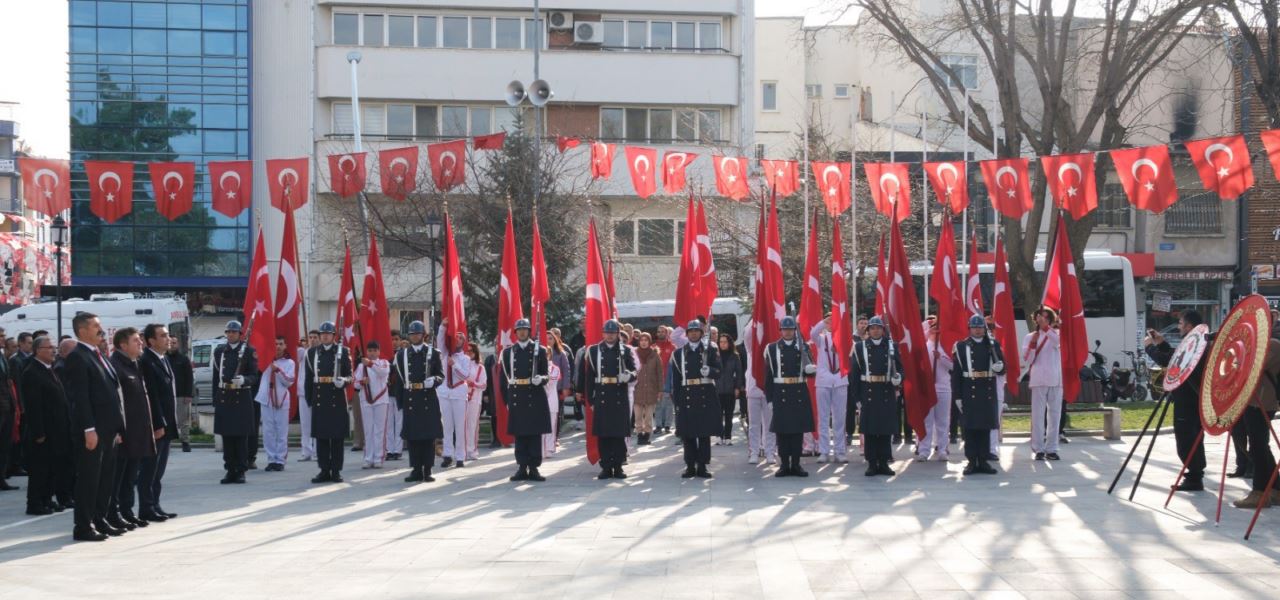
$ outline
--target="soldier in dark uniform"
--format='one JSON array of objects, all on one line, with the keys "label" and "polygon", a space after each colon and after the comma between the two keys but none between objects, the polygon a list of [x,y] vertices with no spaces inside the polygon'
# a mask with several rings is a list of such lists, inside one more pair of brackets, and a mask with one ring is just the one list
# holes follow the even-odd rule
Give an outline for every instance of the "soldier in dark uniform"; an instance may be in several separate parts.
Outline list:
[{"label": "soldier in dark uniform", "polygon": [[510,481],[546,481],[537,469],[542,464],[542,435],[552,432],[550,410],[544,385],[548,377],[548,350],[529,338],[530,322],[526,319],[519,319],[515,325],[517,342],[503,350],[499,364],[499,382],[503,390],[503,399],[508,409],[507,433],[515,438],[515,455],[519,468]]},{"label": "soldier in dark uniform", "polygon": [[420,321],[413,321],[408,328],[409,345],[401,349],[394,355],[391,388],[398,407],[403,413],[402,437],[407,443],[410,458],[411,474],[404,480],[409,483],[434,481],[431,472],[435,455],[435,441],[443,437],[442,416],[435,388],[443,379],[443,372],[439,353],[430,345],[425,343],[425,324]]},{"label": "soldier in dark uniform", "polygon": [[968,462],[963,472],[966,476],[975,473],[994,474],[998,471],[989,464],[991,431],[999,427],[999,403],[996,376],[1004,373],[1003,353],[998,343],[987,335],[986,323],[982,316],[975,315],[969,318],[970,336],[956,344],[953,354],[952,384],[953,396],[962,416],[964,432],[964,447]]},{"label": "soldier in dark uniform", "polygon": [[796,336],[797,321],[792,317],[788,316],[783,318],[780,324],[782,339],[765,347],[766,376],[765,387],[766,398],[772,409],[772,419],[770,429],[777,436],[777,444],[781,465],[775,475],[779,477],[792,476],[807,477],[808,473],[800,466],[804,435],[815,430],[812,409],[812,402],[805,377],[814,377],[817,370],[809,353],[808,345]]},{"label": "soldier in dark uniform", "polygon": [[868,465],[864,475],[869,476],[881,475],[892,476],[896,473],[889,466],[892,456],[892,436],[900,428],[897,401],[898,389],[902,381],[902,366],[895,342],[886,335],[885,324],[881,318],[873,317],[867,322],[868,337],[855,343],[851,358],[851,374],[856,372],[857,376],[850,376],[849,394],[860,407],[860,427],[865,439],[864,455]]},{"label": "soldier in dark uniform", "polygon": [[343,466],[343,451],[344,441],[351,428],[347,408],[347,387],[352,381],[352,369],[350,353],[344,346],[335,342],[336,329],[333,322],[325,322],[320,327],[320,344],[309,349],[306,356],[305,374],[306,400],[312,410],[312,435],[316,438],[317,456],[320,472],[311,483],[343,482],[340,472]]},{"label": "soldier in dark uniform", "polygon": [[597,479],[626,478],[622,466],[627,454],[626,441],[630,428],[629,382],[635,377],[637,366],[634,352],[630,346],[619,342],[620,326],[616,320],[609,319],[603,326],[604,341],[589,347],[583,354],[577,392],[584,398],[593,411],[592,433],[596,436],[600,455],[601,472]]},{"label": "soldier in dark uniform", "polygon": [[703,325],[698,319],[689,322],[686,328],[687,344],[674,351],[670,359],[669,378],[673,401],[676,411],[677,436],[682,438],[686,468],[681,477],[686,478],[696,477],[707,478],[713,477],[707,468],[710,458],[710,437],[723,434],[722,413],[715,386],[720,367],[718,350],[709,348],[703,340]]},{"label": "soldier in dark uniform", "polygon": [[254,398],[256,394],[255,387],[259,379],[258,363],[254,349],[242,341],[242,324],[234,320],[227,323],[225,331],[226,342],[215,348],[212,357],[213,402],[215,409],[214,433],[222,436],[225,476],[219,483],[245,483],[244,474],[248,466],[248,438],[254,434]]}]

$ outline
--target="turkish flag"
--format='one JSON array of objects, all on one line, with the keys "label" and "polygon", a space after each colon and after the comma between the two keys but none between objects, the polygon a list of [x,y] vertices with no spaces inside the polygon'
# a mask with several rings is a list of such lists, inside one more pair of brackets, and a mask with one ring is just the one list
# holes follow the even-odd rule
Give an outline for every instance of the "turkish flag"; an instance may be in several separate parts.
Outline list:
[{"label": "turkish flag", "polygon": [[416,190],[419,151],[417,145],[400,148],[383,150],[378,153],[381,188],[383,194],[398,201],[404,201],[409,194]]},{"label": "turkish flag", "polygon": [[768,343],[780,337],[780,321],[785,315],[785,293],[783,285],[782,258],[776,206],[776,192],[771,199],[767,222],[762,214],[757,253],[757,268],[753,317],[752,371],[755,382],[763,389],[766,375],[764,354]]},{"label": "turkish flag", "polygon": [[614,274],[614,263],[611,257],[608,262],[606,278],[606,295],[608,310],[608,318],[617,319],[616,290]]},{"label": "turkish flag", "polygon": [[1267,154],[1275,176],[1280,180],[1280,129],[1271,129],[1273,130],[1264,131],[1259,134]]},{"label": "turkish flag", "polygon": [[1021,218],[1034,204],[1029,185],[1028,160],[1024,158],[983,160],[979,164],[993,206],[1004,216],[1015,219]]},{"label": "turkish flag", "polygon": [[749,196],[749,185],[747,179],[748,168],[747,159],[712,155],[713,160],[717,190],[720,195],[739,201]]},{"label": "turkish flag", "polygon": [[830,329],[835,349],[840,358],[841,375],[847,375],[850,367],[849,360],[852,349],[852,321],[848,301],[848,280],[843,257],[841,227],[838,219],[833,219],[831,274],[831,325]]},{"label": "turkish flag", "polygon": [[655,168],[657,161],[656,149],[631,146],[627,146],[624,150],[630,173],[632,182],[637,195],[645,200],[656,192],[657,186]]},{"label": "turkish flag", "polygon": [[441,191],[447,191],[464,183],[465,177],[466,142],[462,139],[427,145],[428,159],[436,188]]},{"label": "turkish flag", "polygon": [[968,254],[968,271],[966,277],[965,303],[971,316],[975,315],[985,317],[985,308],[980,285],[980,274],[977,253],[977,236],[970,236],[970,250]]},{"label": "turkish flag", "polygon": [[1145,147],[1111,150],[1110,155],[1115,166],[1118,178],[1131,204],[1140,209],[1160,214],[1178,200],[1178,192],[1168,147],[1163,145]]},{"label": "turkish flag", "polygon": [[834,217],[841,214],[851,206],[851,178],[852,168],[850,163],[844,162],[835,163],[819,162],[813,162],[812,167],[817,183],[817,189],[821,191],[823,200],[829,214]]},{"label": "turkish flag", "polygon": [[478,150],[502,150],[506,139],[506,131],[480,136],[473,137],[472,142],[473,149]]},{"label": "turkish flag", "polygon": [[1077,274],[1064,220],[1060,214],[1058,224],[1053,256],[1047,276],[1042,304],[1058,312],[1060,323],[1059,329],[1064,393],[1063,398],[1069,402],[1076,402],[1081,386],[1079,377],[1071,376],[1080,372],[1088,355],[1088,336]]},{"label": "turkish flag", "polygon": [[1049,189],[1057,205],[1071,214],[1074,220],[1081,219],[1097,207],[1097,195],[1093,153],[1081,153],[1077,154],[1042,156],[1040,160],[1046,176]]},{"label": "turkish flag", "polygon": [[760,162],[767,184],[771,190],[776,191],[778,195],[785,197],[794,194],[799,188],[799,169],[797,161],[789,160],[762,160]]},{"label": "turkish flag", "polygon": [[[718,281],[705,213],[705,203],[699,199],[695,207],[696,224],[694,237],[692,241],[692,262],[697,278],[699,314],[705,315],[709,317],[712,313],[713,304],[718,295]],[[616,298],[611,295],[615,308],[616,315]]]},{"label": "turkish flag", "polygon": [[69,163],[65,160],[27,158],[19,158],[20,175],[23,181],[23,199],[28,209],[45,214],[50,217],[69,209],[71,205]]},{"label": "turkish flag", "polygon": [[947,215],[941,227],[930,285],[929,294],[936,302],[940,341],[939,348],[950,349],[967,335],[966,321],[969,315],[965,307],[963,284],[958,275],[956,247],[952,219]]},{"label": "turkish flag", "polygon": [[673,318],[677,327],[683,328],[699,314],[698,293],[698,279],[693,262],[696,254],[692,249],[696,234],[695,227],[689,225],[696,222],[695,202],[691,194],[687,206],[686,224],[679,267]]},{"label": "turkish flag", "polygon": [[[296,232],[293,211],[284,211],[284,220],[280,252],[280,257],[275,298],[275,324],[276,334],[284,337],[290,357],[297,356],[297,343],[301,330],[300,324],[301,306],[303,301],[298,257]],[[297,378],[291,392],[291,416],[296,415],[296,387],[302,378]]]},{"label": "turkish flag", "polygon": [[967,163],[963,161],[950,161],[948,162],[930,162],[924,163],[924,168],[935,195],[940,203],[950,208],[952,214],[961,214],[968,205],[969,201],[967,190]]},{"label": "turkish flag", "polygon": [[195,165],[191,162],[151,162],[149,167],[157,213],[172,221],[192,210],[195,181]]},{"label": "turkish flag", "polygon": [[892,217],[894,222],[900,222],[910,215],[910,180],[906,163],[864,163],[864,169],[867,175],[872,197],[876,210],[887,217]]},{"label": "turkish flag", "polygon": [[[752,313],[749,330],[743,335],[751,336],[749,364],[753,380],[762,390],[766,371],[761,359],[763,355],[762,349],[766,342],[764,336],[764,328],[770,304],[764,278],[765,265],[767,258],[766,213],[762,202],[759,215],[757,230],[756,265],[750,285],[753,298]],[[776,201],[776,189],[772,195]],[[678,323],[679,328],[685,326]]]},{"label": "turkish flag", "polygon": [[[599,249],[595,223],[592,217],[589,227],[585,281],[585,315],[583,325],[583,332],[587,346],[601,342],[603,325],[608,318],[609,310],[605,293],[606,284],[603,266]],[[587,440],[587,454],[590,464],[596,464],[599,460],[598,440],[593,432],[593,409],[588,402],[585,409]]]},{"label": "turkish flag", "polygon": [[443,284],[441,301],[442,311],[441,326],[444,330],[444,348],[450,353],[463,349],[456,347],[457,334],[467,335],[467,327],[463,284],[460,271],[460,263],[450,216],[446,212],[445,225],[446,246]]},{"label": "turkish flag", "polygon": [[267,182],[271,205],[282,211],[290,211],[298,209],[307,203],[309,194],[309,158],[303,157],[288,159],[270,159],[266,161]]},{"label": "turkish flag", "polygon": [[394,350],[391,337],[390,316],[379,252],[375,232],[369,230],[369,248],[364,278],[360,312],[360,329],[365,344],[376,341],[390,356]]},{"label": "turkish flag", "polygon": [[85,160],[84,165],[89,186],[91,212],[108,223],[113,223],[130,212],[132,205],[133,177],[134,166],[133,162],[113,161],[91,161]]},{"label": "turkish flag", "polygon": [[[495,339],[495,351],[499,357],[505,348],[515,343],[514,324],[523,317],[515,240],[512,214],[509,209],[505,229],[498,306],[497,335]],[[508,411],[502,396],[503,391],[500,386],[494,386],[496,424],[494,432],[502,446],[510,445],[513,441],[507,431]]]},{"label": "turkish flag", "polygon": [[799,307],[797,313],[797,322],[801,339],[808,339],[810,331],[823,317],[822,297],[821,293],[817,227],[817,213],[815,210],[809,237],[804,268],[804,276]]},{"label": "turkish flag", "polygon": [[614,145],[602,142],[594,142],[591,146],[591,167],[590,171],[593,179],[609,179],[611,175],[615,149]]},{"label": "turkish flag", "polygon": [[560,153],[563,153],[569,149],[577,147],[581,144],[581,140],[575,137],[557,136],[556,142],[557,148]]},{"label": "turkish flag", "polygon": [[676,151],[669,151],[663,157],[663,181],[664,189],[667,194],[675,194],[685,189],[686,185],[686,167],[697,158],[698,154]]},{"label": "turkish flag", "polygon": [[[1002,240],[996,239],[995,274],[992,317],[994,329],[994,337],[1004,350],[1006,373],[1020,374],[1020,349],[1012,300],[1012,290],[1007,267],[1007,259]],[[1019,394],[1020,386],[1017,377],[1006,377],[1006,388],[1014,398]]]},{"label": "turkish flag", "polygon": [[335,321],[341,343],[351,348],[357,348],[359,344],[359,337],[356,332],[360,322],[360,316],[357,302],[355,297],[354,284],[350,247],[345,245],[345,253],[341,276],[337,310]]},{"label": "turkish flag", "polygon": [[275,354],[276,331],[270,282],[269,267],[267,261],[264,237],[259,227],[248,285],[246,289],[243,311],[247,322],[248,336],[248,344],[257,352],[258,370],[265,372],[274,360]]},{"label": "turkish flag", "polygon": [[1243,135],[1225,137],[1211,138],[1186,142],[1185,145],[1206,189],[1216,192],[1222,200],[1234,200],[1255,184],[1249,154]]},{"label": "turkish flag", "polygon": [[367,175],[366,166],[366,152],[353,153],[327,156],[330,174],[330,183],[332,191],[340,197],[349,199],[364,190]]},{"label": "turkish flag", "polygon": [[933,378],[934,374],[920,327],[921,313],[898,220],[891,223],[890,259],[891,277],[886,305],[888,312],[888,324],[892,339],[898,343],[904,369],[902,389],[907,422],[918,437],[923,437],[925,416],[935,406],[937,401]]},{"label": "turkish flag", "polygon": [[876,274],[875,299],[874,315],[881,316],[886,314],[887,308],[886,304],[887,302],[888,282],[889,274],[886,253],[886,240],[883,233],[880,239],[878,255],[878,268]]},{"label": "turkish flag", "polygon": [[238,161],[212,161],[208,163],[209,177],[212,188],[212,209],[230,218],[236,218],[245,210],[251,206],[251,200],[253,164],[249,159]]},{"label": "turkish flag", "polygon": [[537,328],[535,332],[535,338],[545,346],[548,340],[547,329],[547,304],[550,299],[550,291],[538,219],[535,213],[533,220],[533,240],[531,258],[531,312],[533,324]]}]

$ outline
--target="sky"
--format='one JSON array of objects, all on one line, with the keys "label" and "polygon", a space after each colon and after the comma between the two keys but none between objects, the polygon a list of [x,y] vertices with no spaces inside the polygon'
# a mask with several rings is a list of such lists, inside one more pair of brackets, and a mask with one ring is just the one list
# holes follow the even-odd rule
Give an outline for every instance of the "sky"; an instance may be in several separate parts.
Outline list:
[{"label": "sky", "polygon": [[[756,17],[794,16],[806,16],[806,25],[817,25],[830,24],[837,15],[850,0],[756,0]],[[857,14],[857,10],[850,10],[838,19],[836,23],[852,24]]]},{"label": "sky", "polygon": [[4,77],[0,79],[0,101],[20,103],[13,116],[19,127],[19,135],[32,149],[35,155],[68,159],[69,147],[67,53],[68,49],[67,2],[60,0],[0,0],[0,15],[5,15],[6,26],[0,38],[0,56],[5,57]]}]

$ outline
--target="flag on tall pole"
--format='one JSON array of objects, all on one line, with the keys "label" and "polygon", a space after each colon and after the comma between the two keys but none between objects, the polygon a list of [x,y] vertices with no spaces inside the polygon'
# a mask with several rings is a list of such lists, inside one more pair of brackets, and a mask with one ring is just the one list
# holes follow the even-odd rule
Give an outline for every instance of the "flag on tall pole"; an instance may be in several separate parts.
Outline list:
[{"label": "flag on tall pole", "polygon": [[1076,402],[1081,389],[1080,378],[1066,375],[1079,373],[1088,355],[1088,337],[1076,269],[1066,229],[1065,219],[1059,214],[1053,256],[1047,275],[1042,305],[1052,309],[1058,313],[1063,382],[1063,398],[1068,402]]},{"label": "flag on tall pole", "polygon": [[[301,305],[303,301],[298,266],[296,231],[293,210],[285,210],[278,275],[275,300],[275,334],[284,337],[286,345],[286,356],[296,357],[300,332]],[[290,411],[291,417],[297,414],[297,383],[295,382],[290,395]],[[269,354],[274,358],[274,350]]]},{"label": "flag on tall pole", "polygon": [[536,215],[534,215],[533,224],[531,291],[531,312],[533,324],[537,329],[536,338],[541,344],[546,345],[548,341],[547,312],[547,304],[550,299],[550,291],[539,224]]},{"label": "flag on tall pole", "polygon": [[[763,355],[762,349],[765,344],[765,326],[771,307],[768,287],[765,282],[765,273],[767,258],[767,232],[766,211],[762,201],[758,220],[757,239],[756,266],[752,280],[753,305],[750,331],[746,334],[752,336],[752,355],[750,359],[753,380],[763,389],[764,388],[765,366],[761,359]],[[775,198],[777,193],[775,190],[773,194]],[[678,323],[679,328],[685,326]]]},{"label": "flag on tall pole", "polygon": [[[718,286],[717,275],[710,240],[705,211],[705,204],[700,199],[695,206],[697,219],[692,249],[694,253],[692,264],[697,277],[697,293],[699,313],[710,319],[713,312],[713,305],[718,295]],[[616,314],[616,297],[614,303]]]},{"label": "flag on tall pole", "polygon": [[755,373],[756,381],[762,384],[765,380],[764,355],[766,345],[780,337],[780,323],[785,314],[785,290],[783,286],[783,264],[778,223],[776,193],[771,200],[770,209],[764,232],[764,247],[762,269],[762,279],[763,287],[758,286],[756,298],[759,303],[762,298],[761,288],[763,291],[763,303],[760,318],[756,323],[758,344],[753,347],[754,359],[757,365]]},{"label": "flag on tall pole", "polygon": [[930,282],[929,294],[937,303],[936,315],[939,327],[939,347],[943,352],[947,352],[967,336],[966,322],[969,314],[965,308],[963,284],[959,280],[956,259],[956,251],[953,225],[949,215],[942,225]]},{"label": "flag on tall pole", "polygon": [[831,274],[831,325],[830,330],[835,348],[840,357],[841,375],[848,375],[850,354],[852,350],[852,323],[848,300],[848,280],[844,262],[841,229],[839,219],[833,219]]},{"label": "flag on tall pole", "polygon": [[446,210],[445,217],[445,244],[444,277],[442,286],[440,331],[443,339],[437,341],[437,347],[441,348],[448,354],[461,350],[455,346],[458,333],[467,334],[467,328],[463,287],[460,270],[460,265],[450,216]]},{"label": "flag on tall pole", "polygon": [[[389,356],[393,351],[390,328],[389,311],[376,236],[373,231],[369,231],[369,250],[364,278],[360,315],[360,328],[364,344],[376,341]],[[364,347],[358,350],[363,353]]]},{"label": "flag on tall pole", "polygon": [[971,246],[968,255],[968,272],[966,276],[965,302],[970,315],[985,316],[985,309],[980,285],[979,266],[977,255],[977,235],[971,239]]},{"label": "flag on tall pole", "polygon": [[693,245],[696,234],[696,227],[692,225],[696,220],[696,215],[693,196],[691,194],[687,206],[687,212],[680,264],[678,274],[674,312],[674,316],[676,327],[682,329],[694,318],[699,314],[698,291],[698,280],[693,261],[696,260]]},{"label": "flag on tall pole", "polygon": [[265,241],[260,227],[252,261],[251,276],[246,290],[244,310],[248,332],[248,342],[257,354],[259,371],[265,371],[274,360],[276,331],[274,305],[271,294],[269,268],[266,257]]},{"label": "flag on tall pole", "polygon": [[[823,317],[823,312],[819,274],[819,261],[817,223],[817,210],[814,210],[804,270],[804,284],[801,291],[800,306],[797,315],[798,337],[807,344],[810,357],[817,356],[815,343],[809,338],[811,330]],[[817,434],[818,414],[816,396],[816,378],[808,377],[804,379],[809,389],[810,406],[816,428],[811,433]]]},{"label": "flag on tall pole", "polygon": [[[1004,350],[1006,373],[1020,374],[1020,346],[1015,326],[1015,319],[1011,293],[1012,289],[1006,264],[1007,260],[1002,240],[996,239],[995,278],[992,302],[992,319],[994,326],[994,337]],[[1006,388],[1013,397],[1017,397],[1020,390],[1018,377],[1006,377]]]},{"label": "flag on tall pole", "polygon": [[[515,323],[523,317],[522,305],[512,213],[509,208],[505,230],[498,312],[497,335],[495,339],[495,354],[501,356],[504,348],[515,343],[514,329]],[[507,431],[508,411],[501,386],[493,386],[494,396],[495,436],[504,447],[514,442]],[[541,251],[535,215],[534,230],[534,273],[533,284],[536,290],[538,273],[538,258]],[[538,308],[537,294],[535,290],[531,309],[536,319]]]},{"label": "flag on tall pole", "polygon": [[350,248],[344,240],[345,252],[340,282],[339,299],[335,320],[336,328],[341,343],[349,348],[354,348],[358,346],[358,337],[356,331],[359,326],[360,319],[358,305],[355,297],[354,280]]},{"label": "flag on tall pole", "polygon": [[[592,218],[589,227],[586,271],[585,275],[584,336],[587,345],[594,345],[602,340],[604,322],[608,319],[609,306],[606,294],[606,282],[598,242],[594,218]],[[587,456],[591,464],[597,464],[600,458],[597,439],[593,432],[594,415],[591,405],[587,404],[585,409],[587,440]]]},{"label": "flag on tall pole", "polygon": [[606,277],[606,294],[607,306],[606,319],[613,319],[617,317],[616,293],[616,288],[614,274],[614,263],[611,257],[608,262]]},{"label": "flag on tall pole", "polygon": [[888,310],[888,323],[892,338],[898,344],[904,370],[902,387],[906,410],[907,421],[918,437],[924,437],[924,418],[936,403],[936,394],[933,384],[933,374],[920,327],[920,309],[899,224],[895,221],[891,225],[890,255],[889,259],[891,275],[886,305]]},{"label": "flag on tall pole", "polygon": [[882,316],[887,313],[887,305],[889,273],[885,248],[886,241],[883,233],[880,240],[878,259],[878,267],[876,277],[875,315]]}]

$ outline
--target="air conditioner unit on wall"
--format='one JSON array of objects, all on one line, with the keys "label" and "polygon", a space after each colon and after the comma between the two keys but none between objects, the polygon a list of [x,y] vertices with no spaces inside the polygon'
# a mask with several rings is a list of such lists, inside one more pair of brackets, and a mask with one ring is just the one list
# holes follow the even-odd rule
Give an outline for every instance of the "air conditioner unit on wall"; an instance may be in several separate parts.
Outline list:
[{"label": "air conditioner unit on wall", "polygon": [[603,44],[603,32],[602,23],[598,22],[584,22],[577,22],[574,28],[574,42],[578,44]]},{"label": "air conditioner unit on wall", "polygon": [[551,30],[565,30],[572,29],[574,25],[573,13],[564,11],[553,11],[549,13],[547,21]]}]

